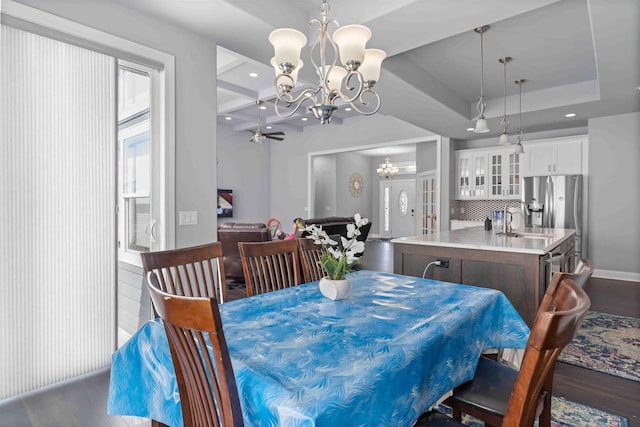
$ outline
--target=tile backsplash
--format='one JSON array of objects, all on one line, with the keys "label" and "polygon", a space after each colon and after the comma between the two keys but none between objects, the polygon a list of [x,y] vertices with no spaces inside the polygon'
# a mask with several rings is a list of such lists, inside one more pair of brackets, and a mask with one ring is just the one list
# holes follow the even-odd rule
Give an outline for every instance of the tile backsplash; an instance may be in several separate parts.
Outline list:
[{"label": "tile backsplash", "polygon": [[520,207],[521,205],[519,200],[452,200],[450,206],[452,210],[450,218],[456,220],[460,220],[481,221],[490,216],[492,211],[496,210],[503,209],[506,203],[510,207]]}]

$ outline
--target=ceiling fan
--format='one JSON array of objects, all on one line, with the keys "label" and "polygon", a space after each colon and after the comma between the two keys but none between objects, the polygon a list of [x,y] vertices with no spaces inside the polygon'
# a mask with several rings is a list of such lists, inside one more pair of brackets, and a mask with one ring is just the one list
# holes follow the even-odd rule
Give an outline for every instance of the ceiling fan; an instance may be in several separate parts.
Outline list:
[{"label": "ceiling fan", "polygon": [[259,144],[265,143],[266,139],[271,139],[281,141],[285,139],[277,135],[285,136],[284,132],[278,131],[280,132],[261,132],[261,126],[260,107],[263,101],[257,99],[256,103],[258,111],[258,126],[256,131],[248,130],[254,134],[249,141]]}]

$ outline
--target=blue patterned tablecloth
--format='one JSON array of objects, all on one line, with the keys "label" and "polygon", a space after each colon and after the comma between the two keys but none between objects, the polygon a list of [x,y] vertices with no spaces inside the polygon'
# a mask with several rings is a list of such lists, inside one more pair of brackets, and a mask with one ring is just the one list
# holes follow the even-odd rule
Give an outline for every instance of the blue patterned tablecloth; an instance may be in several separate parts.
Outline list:
[{"label": "blue patterned tablecloth", "polygon": [[[488,348],[524,348],[530,331],[503,293],[493,290],[385,273],[362,271],[348,275],[353,288],[350,298],[334,302],[321,296],[317,282],[219,305],[239,391],[246,426],[410,426],[418,417],[448,391],[473,377],[478,357]],[[151,418],[172,426],[182,426],[182,418],[174,372],[163,327],[157,320],[145,324],[125,345],[113,354],[108,407],[108,413],[114,415],[132,415]]]}]

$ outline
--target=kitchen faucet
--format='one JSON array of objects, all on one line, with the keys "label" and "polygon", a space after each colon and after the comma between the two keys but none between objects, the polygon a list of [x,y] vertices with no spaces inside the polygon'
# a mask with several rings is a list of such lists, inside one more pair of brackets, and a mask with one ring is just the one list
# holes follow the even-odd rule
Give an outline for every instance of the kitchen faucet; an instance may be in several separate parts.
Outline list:
[{"label": "kitchen faucet", "polygon": [[507,218],[508,218],[507,214],[509,213],[508,208],[508,203],[506,203],[504,208],[503,217],[503,234],[507,234],[511,232],[511,225]]}]

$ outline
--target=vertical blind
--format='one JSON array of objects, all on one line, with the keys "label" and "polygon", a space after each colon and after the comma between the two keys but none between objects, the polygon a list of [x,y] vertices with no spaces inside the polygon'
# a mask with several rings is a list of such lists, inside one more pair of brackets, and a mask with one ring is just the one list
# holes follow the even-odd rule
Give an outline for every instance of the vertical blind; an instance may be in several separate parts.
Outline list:
[{"label": "vertical blind", "polygon": [[111,57],[3,25],[0,41],[0,303],[0,399],[18,394],[107,366],[115,343],[115,122],[115,60]]}]

